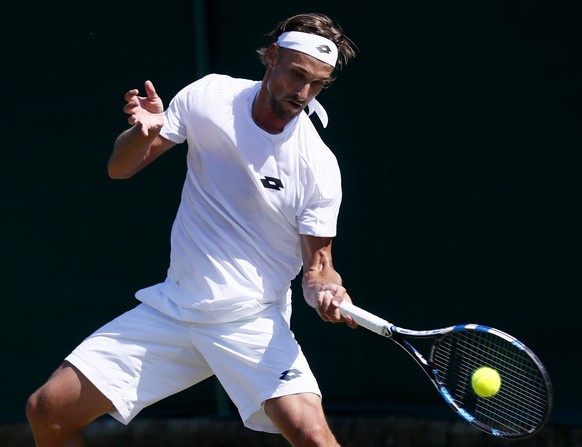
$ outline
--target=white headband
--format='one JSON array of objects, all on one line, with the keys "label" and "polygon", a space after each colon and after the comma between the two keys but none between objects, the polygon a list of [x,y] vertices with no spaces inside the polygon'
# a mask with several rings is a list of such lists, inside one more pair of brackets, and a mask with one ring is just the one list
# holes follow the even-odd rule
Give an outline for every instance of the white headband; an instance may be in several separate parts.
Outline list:
[{"label": "white headband", "polygon": [[336,45],[330,40],[324,37],[314,34],[306,33],[295,31],[289,31],[281,34],[276,42],[279,47],[295,50],[309,55],[316,58],[321,61],[335,67],[338,56],[338,51]]}]

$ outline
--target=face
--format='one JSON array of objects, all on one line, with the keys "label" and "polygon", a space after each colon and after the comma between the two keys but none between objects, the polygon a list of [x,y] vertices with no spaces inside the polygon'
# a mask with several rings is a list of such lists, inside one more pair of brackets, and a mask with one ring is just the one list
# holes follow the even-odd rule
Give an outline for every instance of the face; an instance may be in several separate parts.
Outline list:
[{"label": "face", "polygon": [[267,91],[269,103],[275,115],[279,118],[288,121],[292,119],[304,110],[308,103],[329,83],[334,69],[329,65],[309,55],[289,49],[280,48],[275,45],[270,48],[267,57],[269,65],[270,74],[267,80]]}]

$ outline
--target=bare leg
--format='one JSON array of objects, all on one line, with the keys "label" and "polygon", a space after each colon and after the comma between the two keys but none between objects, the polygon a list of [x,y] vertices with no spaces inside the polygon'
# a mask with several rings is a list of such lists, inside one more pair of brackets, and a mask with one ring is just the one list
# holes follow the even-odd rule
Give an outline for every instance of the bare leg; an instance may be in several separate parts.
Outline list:
[{"label": "bare leg", "polygon": [[88,379],[69,363],[65,362],[52,374],[48,381],[30,396],[27,403],[26,411],[29,422],[32,429],[37,447],[80,447],[85,446],[82,435],[82,431],[85,426],[98,417],[113,410],[113,405]]},{"label": "bare leg", "polygon": [[271,399],[265,402],[265,410],[267,414],[275,424],[281,431],[283,435],[293,446],[310,447],[340,447],[329,427],[323,411],[320,397],[314,394],[308,393],[303,393]]}]

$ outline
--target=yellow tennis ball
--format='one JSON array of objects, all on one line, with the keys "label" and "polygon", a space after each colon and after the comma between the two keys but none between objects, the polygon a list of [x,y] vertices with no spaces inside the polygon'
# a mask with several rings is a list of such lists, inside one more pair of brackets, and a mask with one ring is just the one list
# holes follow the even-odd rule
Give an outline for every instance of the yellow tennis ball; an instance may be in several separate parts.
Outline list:
[{"label": "yellow tennis ball", "polygon": [[472,388],[477,395],[481,397],[491,397],[498,393],[501,386],[501,379],[499,374],[495,369],[488,367],[481,367],[474,371],[471,380]]}]

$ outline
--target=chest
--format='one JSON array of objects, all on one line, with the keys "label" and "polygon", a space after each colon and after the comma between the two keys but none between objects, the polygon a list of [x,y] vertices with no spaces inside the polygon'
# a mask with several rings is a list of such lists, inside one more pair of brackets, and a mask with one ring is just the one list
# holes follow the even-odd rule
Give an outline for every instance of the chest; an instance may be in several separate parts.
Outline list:
[{"label": "chest", "polygon": [[189,150],[189,168],[210,199],[233,211],[237,214],[258,217],[272,212],[285,217],[287,221],[294,222],[300,213],[305,192],[306,181],[305,170],[298,151],[297,142],[289,139],[273,139],[251,132],[238,132],[223,126],[220,132],[207,133],[207,138],[198,138],[195,145]]}]

